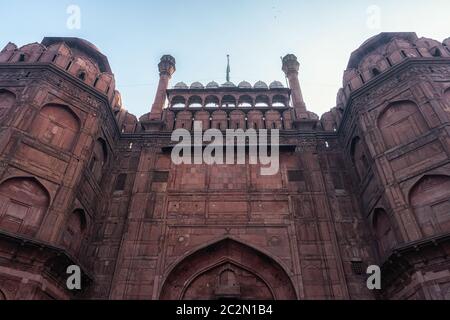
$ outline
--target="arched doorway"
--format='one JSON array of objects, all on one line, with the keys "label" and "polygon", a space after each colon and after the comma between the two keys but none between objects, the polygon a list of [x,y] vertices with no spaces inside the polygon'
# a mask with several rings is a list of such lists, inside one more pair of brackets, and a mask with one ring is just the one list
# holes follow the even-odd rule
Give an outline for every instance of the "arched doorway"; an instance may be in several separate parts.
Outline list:
[{"label": "arched doorway", "polygon": [[165,281],[159,299],[166,300],[204,300],[227,299],[258,300],[296,300],[295,290],[287,273],[274,259],[246,245],[231,239],[225,239],[201,249],[190,255],[177,264],[170,272]]}]

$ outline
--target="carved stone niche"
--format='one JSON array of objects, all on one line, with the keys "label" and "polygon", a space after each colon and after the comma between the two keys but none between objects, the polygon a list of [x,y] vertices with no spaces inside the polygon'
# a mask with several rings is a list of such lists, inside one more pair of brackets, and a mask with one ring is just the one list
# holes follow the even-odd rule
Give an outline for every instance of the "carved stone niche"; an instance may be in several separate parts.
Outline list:
[{"label": "carved stone niche", "polygon": [[214,292],[217,299],[221,300],[226,299],[241,299],[241,288],[237,278],[236,272],[230,264],[228,264],[222,268],[218,275],[216,288]]}]

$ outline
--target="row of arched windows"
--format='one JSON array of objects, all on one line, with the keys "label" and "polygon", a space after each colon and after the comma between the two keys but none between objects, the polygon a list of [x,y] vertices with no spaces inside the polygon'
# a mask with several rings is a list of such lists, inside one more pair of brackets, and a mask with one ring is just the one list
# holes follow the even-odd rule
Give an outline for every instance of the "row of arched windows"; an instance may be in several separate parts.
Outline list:
[{"label": "row of arched windows", "polygon": [[269,110],[264,113],[258,110],[250,110],[249,112],[245,113],[239,110],[234,110],[228,113],[223,110],[218,110],[211,113],[205,110],[201,110],[194,113],[189,111],[182,111],[175,113],[170,111],[166,112],[166,117],[165,121],[169,130],[184,128],[182,129],[192,130],[194,121],[200,121],[204,130],[212,128],[221,130],[232,129],[283,129],[288,130],[293,128],[291,110],[287,110],[281,114],[281,113],[275,110]]},{"label": "row of arched windows", "polygon": [[225,95],[221,97],[210,95],[205,98],[197,95],[188,97],[180,96],[175,96],[170,99],[170,107],[175,109],[190,108],[237,108],[235,107],[244,108],[260,107],[264,108],[271,107],[283,108],[289,105],[287,96],[281,95],[275,95],[272,97],[265,95],[259,95],[254,98],[249,95],[236,96],[232,95]]}]

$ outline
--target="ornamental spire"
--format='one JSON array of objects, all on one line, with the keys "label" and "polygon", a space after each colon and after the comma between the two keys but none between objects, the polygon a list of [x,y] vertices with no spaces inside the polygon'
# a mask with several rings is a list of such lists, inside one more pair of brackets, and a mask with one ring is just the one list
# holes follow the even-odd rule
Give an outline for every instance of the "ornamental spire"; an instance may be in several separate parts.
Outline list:
[{"label": "ornamental spire", "polygon": [[226,77],[226,81],[229,82],[230,82],[230,70],[231,72],[230,63],[230,59],[229,57],[231,56],[227,55],[227,64]]}]

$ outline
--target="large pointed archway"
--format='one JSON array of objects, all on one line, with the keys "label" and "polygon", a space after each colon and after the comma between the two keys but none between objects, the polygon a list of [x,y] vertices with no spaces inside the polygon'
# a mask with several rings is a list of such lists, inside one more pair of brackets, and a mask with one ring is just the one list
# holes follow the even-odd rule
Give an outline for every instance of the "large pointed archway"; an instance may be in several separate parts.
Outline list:
[{"label": "large pointed archway", "polygon": [[232,239],[224,239],[197,251],[180,261],[170,272],[163,285],[160,296],[161,300],[200,300],[223,299],[261,300],[296,300],[296,294],[290,278],[281,265],[265,254],[253,248]]}]

